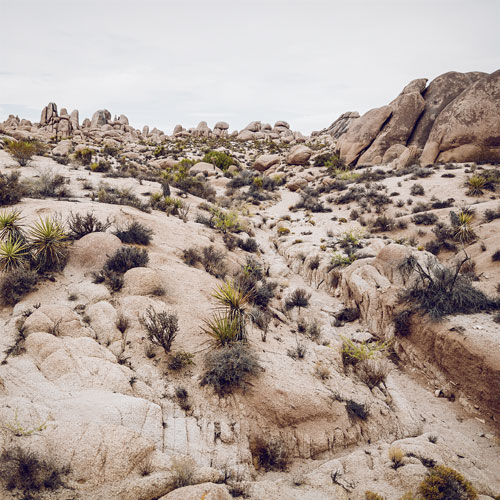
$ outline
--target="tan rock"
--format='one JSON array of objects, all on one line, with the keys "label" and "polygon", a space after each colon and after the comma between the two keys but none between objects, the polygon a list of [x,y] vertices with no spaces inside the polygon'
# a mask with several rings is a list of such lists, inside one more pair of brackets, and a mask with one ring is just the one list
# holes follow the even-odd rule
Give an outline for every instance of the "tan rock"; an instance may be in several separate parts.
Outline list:
[{"label": "tan rock", "polygon": [[160,500],[201,500],[199,499],[208,500],[232,500],[232,496],[229,493],[226,486],[224,485],[209,483],[204,483],[196,485],[188,486],[177,489],[159,499]]},{"label": "tan rock", "polygon": [[253,168],[258,171],[263,172],[270,168],[272,166],[280,163],[281,159],[281,156],[277,154],[272,154],[270,155],[261,155],[257,157],[254,163]]},{"label": "tan rock", "polygon": [[288,165],[303,165],[307,164],[312,154],[312,150],[308,147],[304,145],[297,145],[291,149],[286,159]]},{"label": "tan rock", "polygon": [[79,240],[75,242],[71,249],[67,267],[70,269],[75,269],[81,272],[88,272],[101,270],[104,265],[108,257],[115,253],[122,245],[120,240],[114,234],[99,232],[87,234]]},{"label": "tan rock", "polygon": [[164,283],[160,274],[156,271],[152,269],[144,267],[138,267],[128,270],[124,275],[124,293],[128,295],[152,295],[157,294],[164,289]]}]

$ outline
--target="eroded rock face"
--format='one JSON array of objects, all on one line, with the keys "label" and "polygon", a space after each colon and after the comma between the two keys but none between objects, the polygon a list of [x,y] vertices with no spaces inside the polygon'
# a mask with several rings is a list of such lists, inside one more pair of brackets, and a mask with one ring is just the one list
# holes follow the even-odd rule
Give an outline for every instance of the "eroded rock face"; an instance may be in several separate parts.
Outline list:
[{"label": "eroded rock face", "polygon": [[316,135],[327,134],[331,136],[337,140],[346,133],[349,128],[360,116],[358,112],[346,112],[341,115],[327,128],[320,131],[316,133]]},{"label": "eroded rock face", "polygon": [[108,110],[104,109],[105,110],[97,110],[93,115],[91,121],[91,128],[99,128],[108,123],[111,119],[111,114]]},{"label": "eroded rock face", "polygon": [[435,78],[428,86],[423,93],[425,104],[424,110],[412,133],[412,135],[408,144],[415,145],[419,148],[423,149],[428,138],[434,122],[444,108],[473,83],[486,75],[486,73],[476,72],[467,73],[449,72]]},{"label": "eroded rock face", "polygon": [[391,116],[393,111],[389,105],[383,107],[370,110],[352,124],[346,133],[340,139],[338,145],[341,156],[349,166],[356,163],[360,154],[370,146],[381,130],[387,119]]},{"label": "eroded rock face", "polygon": [[421,163],[426,164],[431,164],[437,161],[444,162],[488,161],[495,162],[500,161],[500,70],[477,80],[457,97],[440,113],[433,126],[421,157]]}]

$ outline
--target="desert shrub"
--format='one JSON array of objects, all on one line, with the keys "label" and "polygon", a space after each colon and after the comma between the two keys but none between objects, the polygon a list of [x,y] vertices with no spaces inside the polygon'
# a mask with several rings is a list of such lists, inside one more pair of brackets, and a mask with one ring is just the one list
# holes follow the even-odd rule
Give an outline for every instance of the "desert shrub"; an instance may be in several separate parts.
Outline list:
[{"label": "desert shrub", "polygon": [[206,199],[207,201],[214,202],[216,197],[216,193],[214,188],[210,186],[207,182],[198,179],[198,178],[187,176],[189,177],[182,178],[176,181],[172,181],[172,185],[183,192],[191,194],[191,195]]},{"label": "desert shrub", "polygon": [[389,365],[385,359],[366,359],[359,362],[356,366],[356,373],[363,382],[371,389],[379,385],[380,383],[385,381],[389,372]]},{"label": "desert shrub", "polygon": [[75,152],[75,159],[83,165],[86,165],[84,166],[90,165],[92,158],[93,150],[89,148],[85,148]]},{"label": "desert shrub", "polygon": [[224,171],[228,169],[232,165],[238,165],[238,162],[231,156],[223,152],[217,151],[212,151],[207,153],[206,153],[201,161],[211,163],[216,167]]},{"label": "desert shrub", "polygon": [[225,253],[214,246],[210,245],[201,249],[201,262],[207,272],[212,275],[219,279],[223,279],[226,274],[225,257]]},{"label": "desert shrub", "polygon": [[288,227],[280,226],[279,228],[278,226],[277,232],[279,236],[284,236],[290,233],[290,229]]},{"label": "desert shrub", "polygon": [[257,458],[258,467],[268,471],[286,471],[291,458],[290,453],[283,439],[279,437],[273,438],[260,438],[253,448],[253,456]]},{"label": "desert shrub", "polygon": [[500,250],[496,250],[492,255],[492,261],[496,262],[500,261]]},{"label": "desert shrub", "polygon": [[10,449],[5,449],[0,456],[0,479],[7,490],[12,490],[16,489],[26,494],[23,498],[33,498],[29,492],[34,492],[38,493],[44,490],[55,490],[63,486],[62,477],[69,472],[69,468],[61,468],[50,458],[43,458],[34,452],[25,450],[19,447],[15,447]]},{"label": "desert shrub", "polygon": [[153,344],[160,346],[168,353],[170,351],[172,343],[176,336],[179,329],[177,313],[157,312],[150,306],[141,320],[147,330],[148,338]]},{"label": "desert shrub", "polygon": [[490,222],[493,220],[500,218],[500,206],[496,207],[498,208],[492,209],[488,209],[484,211],[483,217],[485,222]]},{"label": "desert shrub", "polygon": [[265,309],[274,296],[277,283],[273,282],[264,281],[262,285],[255,288],[251,298],[254,304]]},{"label": "desert shrub", "polygon": [[15,172],[8,175],[0,173],[0,206],[3,206],[15,204],[20,201],[24,193],[24,189],[23,185],[19,181],[19,174]]},{"label": "desert shrub", "polygon": [[206,355],[205,362],[205,370],[201,381],[201,385],[211,385],[215,391],[219,396],[223,396],[238,388],[245,390],[249,384],[249,379],[257,375],[260,368],[257,358],[248,347],[241,343],[237,343],[218,350],[211,351]]},{"label": "desert shrub", "polygon": [[135,267],[145,267],[149,260],[148,252],[144,249],[140,249],[133,247],[123,246],[112,255],[108,258],[105,264],[105,270],[122,274]]},{"label": "desert shrub", "polygon": [[133,207],[145,212],[150,212],[150,207],[149,203],[141,201],[137,196],[132,193],[131,189],[116,189],[106,185],[102,185],[97,193],[98,202],[119,205],[124,205]]},{"label": "desert shrub", "polygon": [[413,313],[411,310],[403,310],[394,316],[394,328],[396,335],[404,336],[408,336],[411,331],[411,317]]},{"label": "desert shrub", "polygon": [[455,241],[459,241],[463,244],[469,243],[476,239],[476,235],[472,228],[473,213],[468,209],[463,209],[456,213],[453,211],[450,212],[450,218],[452,227],[454,231],[453,237]]},{"label": "desert shrub", "polygon": [[403,451],[400,447],[396,446],[391,446],[388,451],[388,456],[392,463],[391,468],[396,469],[404,465],[403,462],[404,456],[405,456]]},{"label": "desert shrub", "polygon": [[29,238],[31,253],[37,268],[43,271],[58,270],[62,269],[66,263],[68,251],[67,235],[61,222],[56,218],[47,217],[34,223],[30,229],[29,234]]},{"label": "desert shrub", "polygon": [[4,303],[8,305],[14,305],[24,296],[35,289],[39,279],[37,273],[29,269],[21,267],[20,268],[11,270],[2,277],[0,287],[0,295]]},{"label": "desert shrub", "polygon": [[288,311],[296,307],[299,308],[308,307],[311,294],[307,293],[306,289],[298,288],[297,287],[285,301],[285,307]]},{"label": "desert shrub", "polygon": [[351,365],[356,366],[359,362],[370,359],[373,359],[385,353],[389,346],[389,342],[374,342],[370,343],[366,342],[358,343],[346,337],[342,337],[342,359],[344,366]]},{"label": "desert shrub", "polygon": [[37,198],[50,197],[57,198],[69,197],[71,194],[67,185],[67,178],[60,174],[52,172],[49,168],[40,174],[38,178],[29,179],[31,180],[27,185],[27,195]]},{"label": "desert shrub", "polygon": [[307,352],[307,347],[305,343],[297,339],[296,342],[296,346],[287,350],[287,355],[291,357],[291,358],[295,360],[300,359],[304,359]]},{"label": "desert shrub", "polygon": [[334,314],[334,316],[337,321],[337,322],[342,323],[352,322],[356,320],[360,317],[360,312],[359,308],[355,307],[351,308],[343,308],[338,312]]},{"label": "desert shrub", "polygon": [[435,224],[438,220],[438,217],[433,213],[424,212],[422,213],[417,213],[417,214],[413,216],[412,220],[415,224],[420,225],[431,225]]},{"label": "desert shrub", "polygon": [[401,301],[414,303],[423,314],[427,313],[432,319],[439,319],[450,314],[468,314],[497,309],[500,305],[498,301],[490,298],[483,292],[473,287],[469,278],[460,274],[461,268],[469,258],[465,258],[452,269],[435,262],[428,260],[426,264],[421,265],[414,256],[406,258],[399,267],[402,274],[405,279],[409,278],[412,273],[416,272],[419,278],[418,280],[413,280],[408,287],[403,290],[400,296]]},{"label": "desert shrub", "polygon": [[7,272],[24,266],[27,264],[29,257],[29,246],[24,238],[19,237],[15,240],[9,235],[4,241],[0,241],[0,271]]},{"label": "desert shrub", "polygon": [[374,492],[367,490],[369,491],[365,491],[365,500],[385,500],[385,497]]},{"label": "desert shrub", "polygon": [[418,493],[422,496],[424,500],[476,500],[478,497],[477,493],[470,482],[466,480],[463,476],[456,471],[443,465],[433,467],[427,477],[423,480],[418,489]]},{"label": "desert shrub", "polygon": [[372,226],[372,230],[376,232],[378,231],[383,232],[391,231],[395,228],[395,223],[393,218],[387,215],[380,215],[373,221]]},{"label": "desert shrub", "polygon": [[239,238],[237,243],[239,247],[243,250],[247,252],[253,253],[257,252],[258,248],[258,244],[256,240],[253,238],[248,238],[245,240]]},{"label": "desert shrub", "polygon": [[72,211],[68,217],[67,224],[69,229],[68,234],[68,238],[72,240],[77,240],[88,234],[95,232],[104,232],[111,226],[111,222],[108,218],[105,222],[102,222],[96,217],[94,213],[89,211],[84,216],[78,213],[74,214]]},{"label": "desert shrub", "polygon": [[452,198],[448,198],[447,200],[436,200],[432,202],[431,207],[433,209],[438,209],[447,208],[451,206],[452,206],[456,199]]},{"label": "desert shrub", "polygon": [[211,226],[219,230],[223,233],[232,232],[241,232],[241,226],[236,212],[227,212],[217,207],[212,207],[210,211],[211,213]]},{"label": "desert shrub", "polygon": [[354,420],[357,419],[365,420],[369,417],[369,413],[367,405],[363,403],[359,403],[353,400],[346,400],[346,410],[349,417]]},{"label": "desert shrub", "polygon": [[226,247],[229,251],[231,251],[241,244],[241,239],[231,233],[227,233],[223,235],[223,240]]},{"label": "desert shrub", "polygon": [[316,193],[310,189],[303,192],[299,201],[293,206],[291,208],[293,211],[302,209],[317,213],[328,212],[333,211],[329,208],[324,206],[319,200]]},{"label": "desert shrub", "polygon": [[36,146],[32,142],[26,141],[19,141],[9,140],[6,145],[5,150],[17,161],[20,166],[25,166],[29,163],[32,158],[36,153]]},{"label": "desert shrub", "polygon": [[211,336],[215,345],[220,346],[224,346],[229,345],[239,340],[238,338],[239,330],[238,318],[230,316],[227,311],[222,312],[217,312],[209,319],[204,319],[204,325],[202,328],[202,332]]},{"label": "desert shrub", "polygon": [[410,194],[413,196],[424,195],[425,193],[424,187],[420,184],[418,183],[416,183],[412,185],[410,189]]},{"label": "desert shrub", "polygon": [[118,155],[119,151],[120,150],[116,147],[112,146],[106,143],[102,149],[102,153],[105,155],[113,156],[113,157]]},{"label": "desert shrub", "polygon": [[180,371],[186,367],[194,364],[193,357],[194,359],[194,355],[185,351],[178,351],[173,353],[170,358],[168,364],[168,369],[175,371]]},{"label": "desert shrub", "polygon": [[19,239],[24,240],[26,238],[23,227],[21,211],[13,209],[15,210],[3,210],[0,214],[0,240],[5,241],[9,239],[9,238],[14,241]]},{"label": "desert shrub", "polygon": [[196,469],[193,460],[189,457],[174,457],[171,462],[171,466],[170,470],[172,474],[172,487],[175,489],[181,488],[193,484]]},{"label": "desert shrub", "polygon": [[182,258],[185,263],[186,264],[190,266],[194,266],[199,262],[201,262],[201,258],[202,258],[199,250],[195,247],[190,247],[192,248],[184,249],[182,253]]},{"label": "desert shrub", "polygon": [[149,245],[153,234],[153,230],[137,221],[132,221],[124,227],[119,228],[113,233],[120,239],[122,243],[130,244]]},{"label": "desert shrub", "polygon": [[340,252],[334,252],[332,255],[330,267],[332,269],[349,266],[353,262],[357,259],[356,258],[354,254],[348,255],[347,256]]}]

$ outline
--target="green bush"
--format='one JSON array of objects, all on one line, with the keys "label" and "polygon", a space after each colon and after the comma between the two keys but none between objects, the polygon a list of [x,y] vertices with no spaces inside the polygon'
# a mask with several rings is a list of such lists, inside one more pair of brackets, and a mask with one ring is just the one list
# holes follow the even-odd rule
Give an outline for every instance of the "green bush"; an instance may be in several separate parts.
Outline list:
[{"label": "green bush", "polygon": [[75,152],[75,159],[85,166],[90,165],[92,158],[93,150],[89,148],[85,148]]},{"label": "green bush", "polygon": [[466,480],[463,476],[456,471],[443,465],[440,465],[433,468],[420,485],[418,491],[424,500],[476,500],[478,497],[477,493],[470,482]]},{"label": "green bush", "polygon": [[258,466],[268,471],[286,471],[291,458],[290,453],[283,439],[278,437],[274,438],[262,438],[258,439],[254,448],[252,455],[257,458]]},{"label": "green bush", "polygon": [[20,166],[26,166],[32,158],[37,152],[37,146],[31,142],[27,141],[19,141],[9,140],[7,143],[5,148],[8,153],[18,162]]},{"label": "green bush", "polygon": [[285,307],[288,311],[296,307],[300,309],[300,308],[304,307],[308,307],[311,294],[307,293],[306,289],[296,288],[292,293],[285,301]]},{"label": "green bush", "polygon": [[202,160],[204,162],[210,163],[214,165],[218,168],[224,171],[232,165],[238,165],[238,162],[234,158],[227,154],[223,152],[216,151],[212,151],[205,154]]},{"label": "green bush", "polygon": [[44,219],[41,218],[31,226],[29,233],[29,241],[32,255],[38,269],[44,271],[61,270],[66,263],[68,252],[68,237],[62,223],[55,217],[47,217]]}]

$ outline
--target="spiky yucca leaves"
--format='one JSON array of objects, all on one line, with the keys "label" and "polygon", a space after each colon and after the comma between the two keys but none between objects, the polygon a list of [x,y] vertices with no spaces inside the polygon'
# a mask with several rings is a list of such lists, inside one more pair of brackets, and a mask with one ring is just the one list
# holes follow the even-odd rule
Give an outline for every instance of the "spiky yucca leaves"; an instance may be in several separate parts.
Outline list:
[{"label": "spiky yucca leaves", "polygon": [[219,302],[220,306],[219,310],[226,311],[228,315],[232,320],[236,320],[238,325],[238,332],[236,338],[239,341],[246,341],[246,332],[247,312],[250,302],[252,291],[246,293],[234,282],[227,281],[222,285],[218,285],[212,296],[214,298]]},{"label": "spiky yucca leaves", "polygon": [[464,210],[459,211],[452,220],[455,229],[455,233],[454,238],[464,244],[472,241],[476,239],[476,235],[471,226],[472,219],[474,215]]},{"label": "spiky yucca leaves", "polygon": [[478,175],[474,175],[467,179],[466,184],[468,188],[467,195],[475,196],[483,194],[483,190],[485,186],[486,179],[483,177]]},{"label": "spiky yucca leaves", "polygon": [[8,271],[22,267],[26,262],[26,258],[29,252],[29,246],[20,238],[14,240],[9,236],[6,241],[0,242],[0,271],[8,272]]},{"label": "spiky yucca leaves", "polygon": [[239,333],[239,323],[238,318],[232,317],[228,313],[216,312],[213,317],[207,320],[204,320],[204,325],[202,328],[202,332],[208,334],[214,339],[214,343],[219,347],[229,345],[236,341]]},{"label": "spiky yucca leaves", "polygon": [[29,237],[34,259],[37,265],[40,270],[55,270],[60,269],[65,265],[67,254],[67,235],[61,223],[55,218],[46,217],[34,223],[29,232]]},{"label": "spiky yucca leaves", "polygon": [[19,210],[5,210],[0,213],[0,239],[5,241],[10,238],[14,241],[19,239],[24,240],[24,234],[21,222],[23,218]]}]

